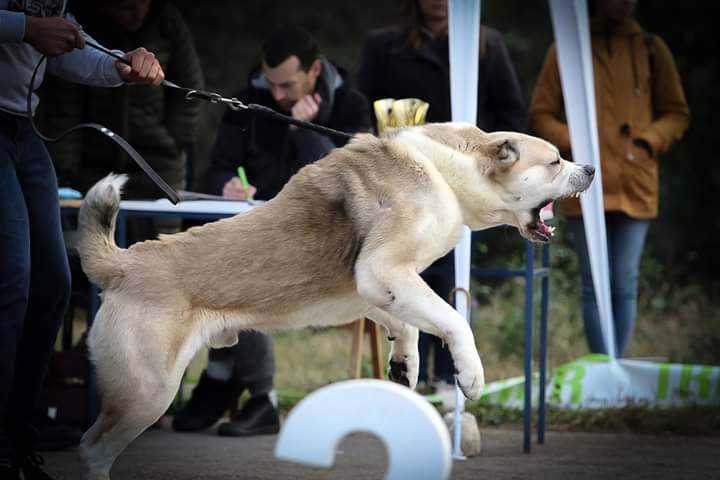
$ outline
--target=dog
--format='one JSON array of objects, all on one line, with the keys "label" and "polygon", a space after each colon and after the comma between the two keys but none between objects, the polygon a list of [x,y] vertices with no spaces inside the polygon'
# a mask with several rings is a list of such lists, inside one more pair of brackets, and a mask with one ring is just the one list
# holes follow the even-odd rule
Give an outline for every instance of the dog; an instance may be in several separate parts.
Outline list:
[{"label": "dog", "polygon": [[101,413],[81,441],[81,454],[90,479],[106,479],[117,456],[137,436],[160,417],[172,401],[189,361],[203,344],[217,349],[235,344],[240,329],[269,330],[345,324],[364,316],[386,327],[391,344],[389,378],[414,389],[418,373],[418,328],[442,338],[451,351],[462,392],[470,399],[478,398],[484,384],[483,367],[467,321],[425,284],[418,274],[459,242],[463,224],[475,231],[506,224],[517,228],[522,236],[535,242],[548,242],[554,231],[540,220],[539,209],[555,199],[578,195],[590,186],[595,169],[564,160],[555,146],[539,138],[512,132],[487,133],[470,124],[444,123],[389,130],[380,137],[364,134],[300,170],[274,199],[242,214],[120,250],[113,239],[124,176],[110,175],[91,187],[79,212],[80,250],[83,269],[91,280],[103,289],[101,306],[88,337],[102,403]]}]

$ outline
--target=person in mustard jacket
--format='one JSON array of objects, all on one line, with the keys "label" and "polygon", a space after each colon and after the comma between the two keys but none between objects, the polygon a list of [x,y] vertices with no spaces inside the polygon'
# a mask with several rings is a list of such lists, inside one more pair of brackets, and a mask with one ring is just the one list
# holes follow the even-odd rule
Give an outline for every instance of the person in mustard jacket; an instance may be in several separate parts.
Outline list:
[{"label": "person in mustard jacket", "polygon": [[[629,343],[636,318],[639,265],[650,220],[658,216],[658,157],[683,135],[689,124],[689,110],[672,54],[664,41],[656,35],[645,32],[634,18],[635,0],[600,0],[590,3],[592,52],[603,190],[609,259],[616,348],[618,356],[622,356]],[[566,158],[571,157],[569,132],[565,116],[555,45],[549,49],[533,93],[529,114],[529,126],[535,133],[556,145]],[[568,199],[561,202],[561,210],[567,217],[568,230],[578,256],[582,280],[583,315],[587,340],[592,353],[607,353],[602,334],[593,286],[580,205],[577,199]]]}]

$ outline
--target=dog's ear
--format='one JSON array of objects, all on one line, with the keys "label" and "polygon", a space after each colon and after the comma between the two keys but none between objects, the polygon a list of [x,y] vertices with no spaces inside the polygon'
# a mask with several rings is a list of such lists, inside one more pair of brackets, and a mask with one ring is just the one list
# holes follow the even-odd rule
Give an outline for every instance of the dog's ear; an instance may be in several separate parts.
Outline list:
[{"label": "dog's ear", "polygon": [[499,165],[503,167],[508,167],[514,164],[519,158],[519,151],[515,140],[506,138],[495,140],[489,143],[489,152],[491,156],[497,163]]}]

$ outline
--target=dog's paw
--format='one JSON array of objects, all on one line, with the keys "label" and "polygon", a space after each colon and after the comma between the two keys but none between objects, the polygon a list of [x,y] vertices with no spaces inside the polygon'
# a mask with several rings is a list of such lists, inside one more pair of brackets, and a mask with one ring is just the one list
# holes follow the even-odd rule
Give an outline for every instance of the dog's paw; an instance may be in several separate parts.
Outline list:
[{"label": "dog's paw", "polygon": [[388,378],[392,381],[406,386],[414,390],[417,384],[417,380],[419,371],[419,356],[416,354],[400,355],[392,354],[389,360],[388,372]]},{"label": "dog's paw", "polygon": [[388,377],[391,381],[410,387],[410,382],[408,376],[408,371],[407,364],[403,361],[398,362],[391,359],[389,362],[388,372]]},{"label": "dog's paw", "polygon": [[456,375],[459,386],[465,397],[471,400],[477,400],[481,395],[484,385],[484,371],[481,363],[478,358],[478,362],[473,362],[473,367],[461,369]]}]

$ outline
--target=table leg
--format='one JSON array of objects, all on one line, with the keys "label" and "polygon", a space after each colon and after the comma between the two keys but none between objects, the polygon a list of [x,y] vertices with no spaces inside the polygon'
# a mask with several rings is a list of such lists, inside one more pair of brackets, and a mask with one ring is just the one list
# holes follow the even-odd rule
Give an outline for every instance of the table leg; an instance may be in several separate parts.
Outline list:
[{"label": "table leg", "polygon": [[533,340],[532,336],[533,324],[533,298],[534,276],[534,247],[531,242],[526,242],[525,288],[526,286],[525,299],[525,344],[524,367],[525,372],[524,397],[523,442],[523,450],[526,454],[530,452],[530,438],[532,407],[532,360]]},{"label": "table leg", "polygon": [[547,344],[548,322],[549,296],[549,245],[543,245],[542,260],[542,267],[546,270],[541,282],[541,310],[540,333],[539,372],[539,405],[538,428],[538,444],[544,444],[546,405],[546,384],[547,362]]}]

